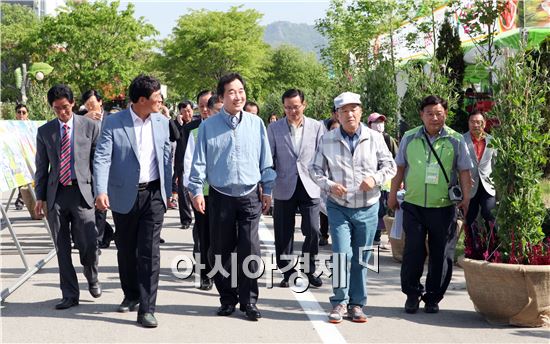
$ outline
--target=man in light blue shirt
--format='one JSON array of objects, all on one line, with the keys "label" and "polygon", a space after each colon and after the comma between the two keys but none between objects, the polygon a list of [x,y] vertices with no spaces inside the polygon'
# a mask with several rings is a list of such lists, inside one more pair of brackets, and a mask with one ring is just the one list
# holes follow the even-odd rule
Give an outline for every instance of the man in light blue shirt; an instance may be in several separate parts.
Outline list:
[{"label": "man in light blue shirt", "polygon": [[[218,272],[213,278],[220,296],[221,306],[216,314],[227,317],[234,312],[236,303],[240,303],[240,310],[244,312],[251,321],[262,317],[256,306],[258,295],[258,280],[247,277],[243,271],[243,260],[250,256],[260,256],[260,246],[258,228],[261,212],[267,212],[271,204],[271,192],[276,174],[272,167],[272,159],[266,130],[261,119],[243,110],[246,100],[244,81],[239,74],[232,73],[222,77],[218,82],[217,91],[223,102],[223,107],[219,113],[202,122],[199,129],[188,186],[195,209],[202,214],[206,211],[202,185],[206,182],[210,185],[208,211],[209,215],[212,253],[221,259],[225,271],[231,273],[231,254],[237,246],[238,278],[238,285],[231,285],[231,275],[224,277]],[[258,264],[253,260],[246,268],[254,274],[258,269]]]}]

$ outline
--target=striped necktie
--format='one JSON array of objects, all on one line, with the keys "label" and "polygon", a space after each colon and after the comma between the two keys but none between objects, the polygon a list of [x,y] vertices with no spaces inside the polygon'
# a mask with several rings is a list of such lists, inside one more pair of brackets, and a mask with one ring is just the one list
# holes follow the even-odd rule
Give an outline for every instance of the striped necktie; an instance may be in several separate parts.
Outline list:
[{"label": "striped necktie", "polygon": [[70,166],[71,156],[71,150],[69,130],[69,125],[65,124],[63,126],[64,130],[63,135],[61,141],[61,151],[60,166],[59,181],[62,185],[66,186],[71,183],[71,170]]}]

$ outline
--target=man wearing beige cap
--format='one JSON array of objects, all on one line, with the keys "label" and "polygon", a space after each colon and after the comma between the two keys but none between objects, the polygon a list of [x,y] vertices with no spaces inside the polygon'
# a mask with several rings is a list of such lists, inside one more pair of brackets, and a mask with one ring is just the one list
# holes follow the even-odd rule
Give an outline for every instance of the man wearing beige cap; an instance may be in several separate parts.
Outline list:
[{"label": "man wearing beige cap", "polygon": [[[363,309],[367,300],[366,281],[367,263],[377,226],[377,218],[381,184],[382,185],[396,174],[396,166],[381,134],[361,124],[362,107],[359,94],[344,92],[333,100],[338,113],[338,117],[341,127],[325,134],[317,150],[311,171],[312,179],[328,194],[327,207],[329,226],[333,240],[333,278],[339,276],[337,281],[333,281],[333,295],[330,299],[333,308],[329,315],[329,323],[340,323],[346,315],[354,322],[367,322]],[[351,263],[350,270],[346,267]]]}]

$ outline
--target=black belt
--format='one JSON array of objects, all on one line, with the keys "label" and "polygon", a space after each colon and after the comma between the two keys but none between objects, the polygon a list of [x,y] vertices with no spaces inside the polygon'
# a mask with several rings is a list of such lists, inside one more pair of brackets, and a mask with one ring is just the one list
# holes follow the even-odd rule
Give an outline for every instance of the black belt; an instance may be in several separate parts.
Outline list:
[{"label": "black belt", "polygon": [[152,181],[138,184],[138,191],[143,191],[149,189],[156,188],[160,187],[160,179],[158,179],[153,181]]},{"label": "black belt", "polygon": [[60,187],[69,187],[76,186],[78,183],[76,179],[72,179],[72,181],[71,179],[67,185],[64,185],[60,183],[59,184]]}]

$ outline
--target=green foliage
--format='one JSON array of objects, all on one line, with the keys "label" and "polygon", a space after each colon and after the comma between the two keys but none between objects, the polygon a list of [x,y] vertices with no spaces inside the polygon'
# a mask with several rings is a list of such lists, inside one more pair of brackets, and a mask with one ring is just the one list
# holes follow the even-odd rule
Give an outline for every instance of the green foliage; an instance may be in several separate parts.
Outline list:
[{"label": "green foliage", "polygon": [[493,144],[498,153],[494,162],[493,177],[499,201],[496,214],[498,229],[498,236],[501,242],[500,251],[505,262],[529,263],[527,259],[531,254],[532,246],[540,244],[544,238],[541,226],[545,215],[545,211],[541,196],[540,183],[542,175],[542,168],[547,159],[547,153],[550,149],[550,133],[539,131],[545,120],[541,115],[546,105],[546,97],[550,90],[550,86],[546,81],[548,71],[542,70],[538,64],[529,61],[531,57],[525,54],[519,53],[513,58],[508,59],[504,67],[497,72],[498,82],[495,87],[495,105],[492,114],[500,119],[502,125],[493,131],[494,139]]},{"label": "green foliage", "polygon": [[16,88],[15,75],[15,69],[21,67],[22,63],[28,63],[30,59],[28,48],[25,43],[28,37],[32,35],[39,25],[39,19],[31,8],[17,4],[1,3],[0,8],[1,39],[0,48],[0,58],[2,66],[2,74],[1,101],[12,101],[21,100],[21,95],[20,90]]},{"label": "green foliage", "polygon": [[419,106],[423,98],[430,95],[437,95],[448,101],[448,116],[446,121],[447,125],[453,122],[455,114],[454,109],[457,109],[458,96],[454,90],[454,84],[448,77],[443,74],[440,68],[441,64],[436,60],[432,60],[426,65],[430,70],[427,74],[424,70],[424,65],[420,62],[412,63],[405,66],[404,71],[408,74],[407,89],[401,103],[401,113],[404,120],[411,129],[422,124],[419,113]]},{"label": "green foliage", "polygon": [[[443,74],[448,78],[450,82],[454,84],[454,91],[460,98],[465,72],[464,52],[461,46],[461,41],[458,32],[451,25],[447,16],[440,28],[438,41],[438,45],[436,49],[436,58],[440,61],[444,61],[444,68],[442,68]],[[462,100],[459,99],[458,109],[454,109],[456,114],[452,122],[448,122],[452,128],[460,132],[466,132],[468,129],[468,114],[464,111],[460,110]]]},{"label": "green foliage", "polygon": [[48,120],[52,119],[56,116],[53,111],[49,105],[47,99],[47,91],[49,90],[50,86],[44,82],[32,81],[27,91],[28,95],[28,100],[26,104],[29,110],[29,120]]},{"label": "green foliage", "polygon": [[263,103],[262,109],[262,116],[266,118],[272,113],[283,114],[281,96],[287,90],[293,88],[301,89],[304,93],[308,105],[305,111],[306,116],[317,118],[322,118],[324,114],[329,114],[333,97],[331,84],[326,68],[317,61],[314,54],[310,53],[304,53],[300,49],[287,45],[282,45],[274,50],[271,54],[268,72],[268,77],[265,82],[264,91],[268,92]]},{"label": "green foliage", "polygon": [[75,91],[83,92],[88,89],[95,88],[103,89],[107,95],[125,92],[130,81],[141,72],[140,56],[153,46],[153,42],[146,39],[157,33],[153,26],[145,22],[144,18],[134,19],[134,6],[130,3],[125,10],[118,11],[119,1],[108,2],[104,0],[91,2],[69,1],[66,8],[61,11],[57,16],[45,17],[43,23],[37,31],[28,39],[34,53],[34,60],[46,62],[54,67],[54,71],[47,78],[53,83],[65,83],[71,85]]},{"label": "green foliage", "polygon": [[195,10],[180,17],[170,37],[163,42],[162,48],[164,55],[160,64],[161,69],[167,77],[165,82],[181,95],[191,98],[202,89],[214,89],[219,78],[229,72],[239,72],[248,84],[247,91],[251,98],[257,98],[261,93],[263,81],[266,77],[264,69],[267,62],[268,45],[263,42],[263,29],[259,24],[262,14],[254,10],[242,10],[238,7],[232,7],[226,12],[217,11]]},{"label": "green foliage", "polygon": [[387,119],[386,128],[386,132],[395,137],[397,133],[396,123],[399,110],[395,79],[391,62],[387,60],[380,60],[377,64],[373,66],[362,75],[361,82],[364,86],[362,94],[363,106],[363,121],[366,122],[367,118],[370,113],[377,112],[385,115]]}]

